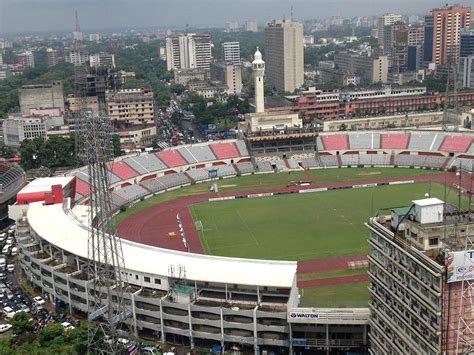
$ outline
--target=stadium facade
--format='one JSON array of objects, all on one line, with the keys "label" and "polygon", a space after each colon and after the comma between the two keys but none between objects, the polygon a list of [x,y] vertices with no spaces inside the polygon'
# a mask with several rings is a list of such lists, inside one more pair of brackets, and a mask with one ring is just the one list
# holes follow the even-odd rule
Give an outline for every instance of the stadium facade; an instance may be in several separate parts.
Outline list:
[{"label": "stadium facade", "polygon": [[[138,336],[194,346],[206,346],[217,343],[226,348],[236,345],[247,351],[274,350],[283,352],[362,351],[368,347],[369,309],[337,309],[299,308],[295,262],[228,258],[182,252],[145,245],[122,239],[128,284],[116,286],[126,288],[127,299],[133,306],[133,328]],[[473,137],[464,133],[421,132],[358,132],[317,135],[316,140],[317,150],[290,150],[284,153],[277,151],[267,156],[252,156],[245,141],[224,141],[177,147],[159,152],[125,157],[108,165],[112,184],[111,199],[116,211],[123,205],[130,205],[150,196],[194,183],[210,180],[209,168],[217,169],[219,178],[257,173],[343,166],[410,166],[446,169],[455,165],[470,169],[474,158]],[[85,273],[87,261],[87,201],[89,190],[87,169],[83,168],[72,172],[63,181],[36,183],[38,188],[21,191],[22,204],[11,207],[10,215],[18,220],[16,234],[20,256],[20,266],[31,284],[56,304],[65,306],[72,312],[86,313],[90,296],[88,287],[93,280]],[[49,186],[52,192],[43,194],[44,201],[35,200],[42,187]],[[444,308],[429,308],[428,322]],[[445,287],[435,277],[422,282]],[[373,229],[378,221],[374,219],[368,224]],[[376,266],[372,263],[369,269],[374,273]],[[372,230],[371,240],[379,234]],[[439,337],[436,327],[432,332]],[[371,310],[376,304],[371,300]]]}]

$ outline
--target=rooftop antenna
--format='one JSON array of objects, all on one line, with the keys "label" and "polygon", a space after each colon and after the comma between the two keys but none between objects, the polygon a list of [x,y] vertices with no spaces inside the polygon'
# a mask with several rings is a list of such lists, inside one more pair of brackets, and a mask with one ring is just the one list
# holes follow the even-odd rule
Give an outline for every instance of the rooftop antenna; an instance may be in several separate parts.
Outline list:
[{"label": "rooftop antenna", "polygon": [[293,15],[294,15],[293,12],[293,5],[291,5],[290,15],[290,19],[292,22],[294,18]]},{"label": "rooftop antenna", "polygon": [[80,27],[79,21],[78,14],[77,10],[75,10],[75,31],[77,32],[81,32]]},{"label": "rooftop antenna", "polygon": [[185,35],[189,34],[188,33],[189,28],[189,24],[187,23],[186,22],[185,31]]}]

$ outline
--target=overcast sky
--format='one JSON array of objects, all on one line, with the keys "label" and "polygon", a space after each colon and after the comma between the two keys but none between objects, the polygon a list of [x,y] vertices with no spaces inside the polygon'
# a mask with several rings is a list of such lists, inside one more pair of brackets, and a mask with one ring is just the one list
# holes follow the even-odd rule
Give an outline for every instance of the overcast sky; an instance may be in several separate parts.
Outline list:
[{"label": "overcast sky", "polygon": [[[425,14],[432,8],[442,5],[445,1],[422,0],[0,0],[0,33],[28,32],[68,31],[74,28],[74,10],[78,9],[81,26],[84,32],[90,30],[114,28],[167,27],[183,26],[187,23],[191,26],[223,26],[228,21],[237,21],[242,22],[248,19],[256,19],[261,23],[277,18],[290,17],[290,6],[294,6],[294,17],[300,20],[312,18],[321,18],[338,15],[347,17],[361,15],[376,15],[390,11],[406,14]],[[474,0],[457,0],[458,3],[474,7]]]}]

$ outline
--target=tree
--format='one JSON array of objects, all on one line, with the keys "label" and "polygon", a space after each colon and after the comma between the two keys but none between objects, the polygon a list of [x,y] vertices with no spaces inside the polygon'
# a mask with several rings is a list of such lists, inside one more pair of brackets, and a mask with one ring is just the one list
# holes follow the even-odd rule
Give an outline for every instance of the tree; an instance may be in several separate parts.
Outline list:
[{"label": "tree", "polygon": [[10,321],[10,323],[12,327],[13,334],[17,336],[21,336],[31,332],[35,330],[34,325],[29,314],[25,312],[17,312]]},{"label": "tree", "polygon": [[121,155],[122,154],[121,149],[120,137],[118,134],[114,134],[112,138],[113,147],[113,151],[114,157],[117,157]]},{"label": "tree", "polygon": [[10,158],[14,156],[14,153],[12,149],[4,144],[3,142],[0,142],[0,158],[6,158],[6,159]]},{"label": "tree", "polygon": [[51,345],[53,342],[57,345],[64,343],[64,339],[62,335],[63,335],[64,329],[62,325],[58,323],[52,323],[47,325],[43,328],[41,330],[38,334],[38,341],[41,346],[44,347]]},{"label": "tree", "polygon": [[339,131],[346,131],[347,129],[347,125],[344,123],[342,123],[339,127]]}]

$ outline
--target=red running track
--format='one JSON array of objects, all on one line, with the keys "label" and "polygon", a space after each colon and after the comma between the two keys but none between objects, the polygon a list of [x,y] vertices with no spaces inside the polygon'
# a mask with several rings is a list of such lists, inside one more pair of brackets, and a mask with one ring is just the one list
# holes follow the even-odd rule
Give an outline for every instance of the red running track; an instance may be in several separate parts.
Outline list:
[{"label": "red running track", "polygon": [[[117,234],[122,238],[143,244],[182,251],[186,251],[181,239],[176,218],[178,212],[180,215],[189,245],[189,251],[195,253],[205,253],[187,205],[205,201],[212,197],[238,196],[257,193],[291,191],[325,187],[330,188],[356,184],[365,184],[398,181],[408,181],[427,182],[431,180],[451,187],[458,184],[460,178],[454,173],[438,173],[431,176],[430,174],[419,176],[400,177],[388,179],[372,179],[322,184],[313,184],[309,186],[296,186],[242,191],[213,194],[208,194],[185,196],[155,205],[135,213],[117,225]],[[321,269],[323,262],[317,259],[301,261],[297,265],[300,273],[329,270],[341,268],[344,258],[331,258],[324,261],[325,269]],[[471,178],[467,173],[462,175],[462,185],[464,189],[470,190]],[[170,237],[168,233],[174,233],[175,237]],[[355,258],[361,256],[350,256]]]}]

